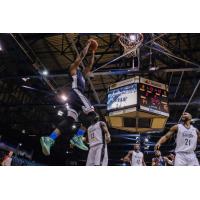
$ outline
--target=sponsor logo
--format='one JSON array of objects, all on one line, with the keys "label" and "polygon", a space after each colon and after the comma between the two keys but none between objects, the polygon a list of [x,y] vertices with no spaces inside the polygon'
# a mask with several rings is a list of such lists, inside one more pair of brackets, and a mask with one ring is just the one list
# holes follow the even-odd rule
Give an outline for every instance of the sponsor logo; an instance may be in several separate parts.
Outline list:
[{"label": "sponsor logo", "polygon": [[154,82],[153,82],[150,80],[146,80],[145,83],[151,85],[161,88],[163,86],[161,84]]}]

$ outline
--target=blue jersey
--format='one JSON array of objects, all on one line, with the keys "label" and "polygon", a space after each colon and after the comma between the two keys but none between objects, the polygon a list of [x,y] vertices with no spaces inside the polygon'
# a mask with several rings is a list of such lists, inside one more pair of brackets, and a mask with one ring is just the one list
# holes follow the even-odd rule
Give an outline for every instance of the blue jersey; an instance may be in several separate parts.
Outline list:
[{"label": "blue jersey", "polygon": [[156,157],[151,160],[156,163],[154,164],[157,166],[165,166],[165,162],[162,156],[160,157]]},{"label": "blue jersey", "polygon": [[71,75],[72,81],[72,89],[77,89],[82,92],[84,92],[85,88],[85,78],[84,78],[82,73],[80,69],[78,69],[76,74],[72,76]]}]

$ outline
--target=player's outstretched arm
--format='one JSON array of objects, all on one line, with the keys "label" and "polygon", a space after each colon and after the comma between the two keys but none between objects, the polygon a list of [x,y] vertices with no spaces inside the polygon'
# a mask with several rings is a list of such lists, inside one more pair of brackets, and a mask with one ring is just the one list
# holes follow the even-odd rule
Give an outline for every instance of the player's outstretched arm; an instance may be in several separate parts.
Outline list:
[{"label": "player's outstretched arm", "polygon": [[89,63],[87,67],[86,66],[84,71],[85,75],[87,74],[92,70],[95,58],[95,51],[92,51],[92,55],[90,59]]},{"label": "player's outstretched arm", "polygon": [[76,60],[71,64],[70,69],[70,74],[71,76],[75,75],[78,68],[80,64],[85,57],[87,53],[91,43],[91,41],[88,41],[85,47],[80,54],[81,55],[77,55]]},{"label": "player's outstretched arm", "polygon": [[164,143],[171,138],[173,134],[175,134],[178,130],[178,125],[173,125],[175,126],[172,126],[168,132],[162,137],[160,139],[155,146],[155,150],[158,150],[163,143]]}]

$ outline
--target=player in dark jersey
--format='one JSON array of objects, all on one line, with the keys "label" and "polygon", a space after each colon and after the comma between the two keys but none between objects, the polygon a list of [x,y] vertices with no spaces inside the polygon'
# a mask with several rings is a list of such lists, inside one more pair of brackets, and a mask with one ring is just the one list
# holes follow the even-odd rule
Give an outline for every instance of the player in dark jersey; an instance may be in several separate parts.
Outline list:
[{"label": "player in dark jersey", "polygon": [[79,129],[72,139],[71,131],[72,132],[71,128],[74,122],[78,121],[78,117],[81,111],[84,115],[89,117],[91,118],[95,118],[96,114],[94,111],[94,108],[89,101],[84,95],[85,87],[85,78],[84,78],[91,70],[94,62],[95,50],[92,50],[92,55],[88,66],[83,69],[79,68],[82,61],[85,57],[87,53],[90,46],[94,41],[93,39],[89,39],[85,47],[81,53],[77,57],[75,61],[71,65],[69,71],[70,78],[72,83],[70,91],[68,95],[67,106],[67,111],[68,111],[66,119],[59,123],[56,129],[47,137],[41,137],[40,141],[42,148],[43,153],[46,155],[50,155],[50,150],[51,148],[54,144],[56,139],[62,134],[67,134],[69,140],[70,139],[70,143],[72,144],[83,150],[88,150],[88,147],[84,145],[82,138],[83,138],[84,130]]}]

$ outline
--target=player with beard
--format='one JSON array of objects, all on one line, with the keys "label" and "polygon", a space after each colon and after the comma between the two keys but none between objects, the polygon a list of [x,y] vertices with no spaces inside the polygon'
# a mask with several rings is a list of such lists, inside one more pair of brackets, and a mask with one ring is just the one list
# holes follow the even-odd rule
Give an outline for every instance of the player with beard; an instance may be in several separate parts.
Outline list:
[{"label": "player with beard", "polygon": [[184,112],[182,115],[181,120],[182,118],[183,123],[175,125],[171,127],[167,134],[160,138],[160,139],[155,146],[155,149],[159,149],[161,145],[171,138],[175,133],[176,135],[176,144],[175,153],[176,153],[174,165],[177,166],[198,166],[199,164],[198,160],[194,151],[195,151],[197,144],[200,140],[200,134],[199,130],[194,127],[191,123],[192,117],[190,113]]}]

